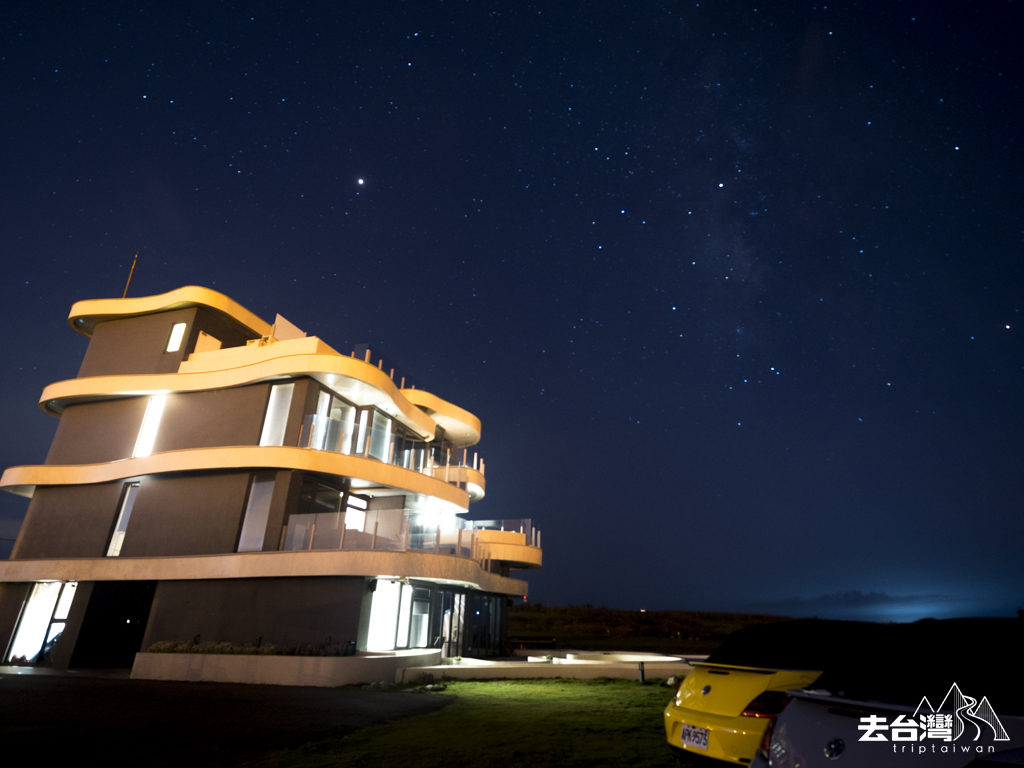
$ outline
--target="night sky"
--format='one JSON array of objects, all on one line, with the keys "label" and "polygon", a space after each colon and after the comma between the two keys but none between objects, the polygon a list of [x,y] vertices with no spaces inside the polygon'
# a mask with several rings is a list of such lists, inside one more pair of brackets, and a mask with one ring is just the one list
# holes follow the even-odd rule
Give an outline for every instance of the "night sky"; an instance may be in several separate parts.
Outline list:
[{"label": "night sky", "polygon": [[[1010,615],[1024,604],[1024,274],[1022,238],[1020,2],[916,2],[500,3],[496,2],[342,3],[7,3],[0,26],[2,306],[2,466],[42,463],[57,422],[35,406],[45,384],[75,376],[87,343],[65,323],[74,300],[122,296],[134,252],[140,254],[128,296],[145,296],[193,283],[223,292],[271,323],[276,312],[344,353],[363,343],[409,381],[479,415],[489,494],[471,509],[473,518],[531,518],[542,531],[545,567],[527,575],[532,602],[906,619],[979,614]],[[27,501],[2,493],[0,537],[13,538]]]}]

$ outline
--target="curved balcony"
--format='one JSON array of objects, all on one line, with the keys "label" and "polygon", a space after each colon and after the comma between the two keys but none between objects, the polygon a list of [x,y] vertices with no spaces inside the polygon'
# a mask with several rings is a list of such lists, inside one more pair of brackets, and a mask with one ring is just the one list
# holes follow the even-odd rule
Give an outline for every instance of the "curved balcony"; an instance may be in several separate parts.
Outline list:
[{"label": "curved balcony", "polygon": [[510,568],[523,569],[538,568],[542,566],[542,550],[539,545],[539,531],[526,532],[486,529],[474,530],[477,557],[482,560],[498,561],[507,564]]},{"label": "curved balcony", "polygon": [[292,514],[281,532],[279,549],[289,551],[351,550],[419,551],[473,559],[482,562],[499,562],[513,569],[537,568],[543,564],[539,530],[533,528],[530,520],[468,521],[461,518],[449,517],[442,520],[435,514],[414,509],[394,509],[377,512],[376,521],[370,526],[364,517],[357,518],[354,526],[349,518],[351,511]]},{"label": "curved balcony", "polygon": [[412,403],[428,414],[439,425],[445,430],[446,435],[452,442],[462,446],[473,446],[481,440],[481,422],[475,415],[424,390],[407,388],[400,391]]},{"label": "curved balcony", "polygon": [[308,577],[319,576],[380,576],[437,580],[509,595],[521,595],[528,589],[525,581],[486,571],[475,559],[418,551],[348,550],[258,552],[192,556],[36,559],[0,561],[0,582],[29,582],[53,580],[82,581],[198,580],[215,579]]},{"label": "curved balcony", "polygon": [[146,475],[179,472],[267,469],[293,469],[352,479],[352,487],[379,493],[399,491],[433,497],[453,505],[462,513],[468,509],[470,498],[467,491],[429,475],[369,458],[295,447],[267,446],[227,446],[163,452],[116,461],[82,465],[32,465],[7,468],[0,479],[0,487],[17,494],[30,497],[37,485],[73,485],[112,482]]},{"label": "curved balcony", "polygon": [[42,392],[39,406],[57,416],[69,404],[122,397],[219,389],[306,376],[315,379],[358,405],[373,405],[427,441],[435,435],[436,424],[424,411],[407,400],[388,375],[378,368],[361,360],[340,355],[314,336],[262,345],[257,344],[195,354],[181,364],[177,373],[163,374],[131,374],[77,378],[49,384]]},{"label": "curved balcony", "polygon": [[299,447],[370,458],[424,474],[467,491],[472,501],[477,501],[485,495],[484,463],[477,453],[418,441],[406,440],[392,431],[390,425],[357,427],[355,423],[316,414],[309,414],[304,419],[299,440]]}]

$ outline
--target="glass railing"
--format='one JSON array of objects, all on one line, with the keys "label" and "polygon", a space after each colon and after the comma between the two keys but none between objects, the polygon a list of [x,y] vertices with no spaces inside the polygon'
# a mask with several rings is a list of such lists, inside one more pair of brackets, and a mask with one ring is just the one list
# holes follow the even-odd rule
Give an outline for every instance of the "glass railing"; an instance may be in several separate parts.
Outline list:
[{"label": "glass railing", "polygon": [[490,530],[507,531],[525,534],[528,542],[532,540],[533,536],[532,519],[506,519],[504,520],[488,520],[466,521],[467,525],[471,525],[474,530]]},{"label": "glass railing", "polygon": [[346,425],[342,420],[309,413],[304,419],[298,445],[302,447],[370,458],[415,471],[450,482],[455,482],[454,477],[449,480],[448,471],[452,468],[468,467],[484,473],[484,461],[474,452],[410,440],[394,433],[390,426],[374,426]]},{"label": "glass railing", "polygon": [[290,516],[281,533],[281,551],[340,550],[419,551],[473,558],[477,530],[500,530],[524,533],[526,545],[538,546],[539,532],[532,525],[530,519],[478,521],[469,521],[459,518],[445,521],[445,525],[431,526],[417,522],[418,516],[413,510],[369,510],[363,529],[346,528],[344,512],[296,514]]}]

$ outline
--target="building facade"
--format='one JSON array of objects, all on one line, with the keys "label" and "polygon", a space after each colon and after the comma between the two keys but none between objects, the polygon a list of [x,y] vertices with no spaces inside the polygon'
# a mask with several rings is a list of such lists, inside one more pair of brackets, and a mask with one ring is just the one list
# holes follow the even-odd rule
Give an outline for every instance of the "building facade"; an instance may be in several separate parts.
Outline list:
[{"label": "building facade", "polygon": [[89,339],[78,377],[46,386],[39,406],[61,420],[44,464],[6,469],[0,487],[31,499],[10,559],[0,563],[0,663],[85,667],[131,667],[135,653],[161,643],[220,643],[318,655],[440,647],[447,656],[488,656],[503,652],[507,607],[528,588],[512,571],[541,566],[540,539],[529,520],[472,522],[463,517],[485,491],[484,465],[473,449],[480,438],[480,422],[473,414],[424,390],[407,387],[370,355],[343,355],[279,317],[271,325],[216,291],[189,285],[155,297],[79,301],[71,309],[69,325]]}]

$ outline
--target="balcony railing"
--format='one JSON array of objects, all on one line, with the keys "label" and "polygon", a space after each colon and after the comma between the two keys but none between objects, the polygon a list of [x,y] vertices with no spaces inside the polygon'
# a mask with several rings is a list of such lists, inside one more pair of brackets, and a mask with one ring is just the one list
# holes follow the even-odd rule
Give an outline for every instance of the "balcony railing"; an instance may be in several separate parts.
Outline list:
[{"label": "balcony railing", "polygon": [[460,450],[445,446],[410,440],[393,432],[390,422],[387,426],[347,424],[341,420],[311,413],[304,418],[298,446],[374,459],[444,480],[449,481],[447,469],[467,467],[485,474],[485,463],[474,450],[471,455],[467,448]]},{"label": "balcony railing", "polygon": [[[524,533],[526,545],[539,546],[539,531],[533,527],[529,519],[478,521],[468,521],[458,518],[436,526],[426,525],[416,522],[418,515],[410,510],[383,510],[379,514],[387,514],[386,518],[364,523],[363,528],[346,528],[344,512],[297,514],[291,515],[281,532],[280,549],[286,551],[339,550],[412,551],[431,552],[475,559],[477,530],[500,530]],[[367,510],[368,517],[375,513],[371,510]]]}]

